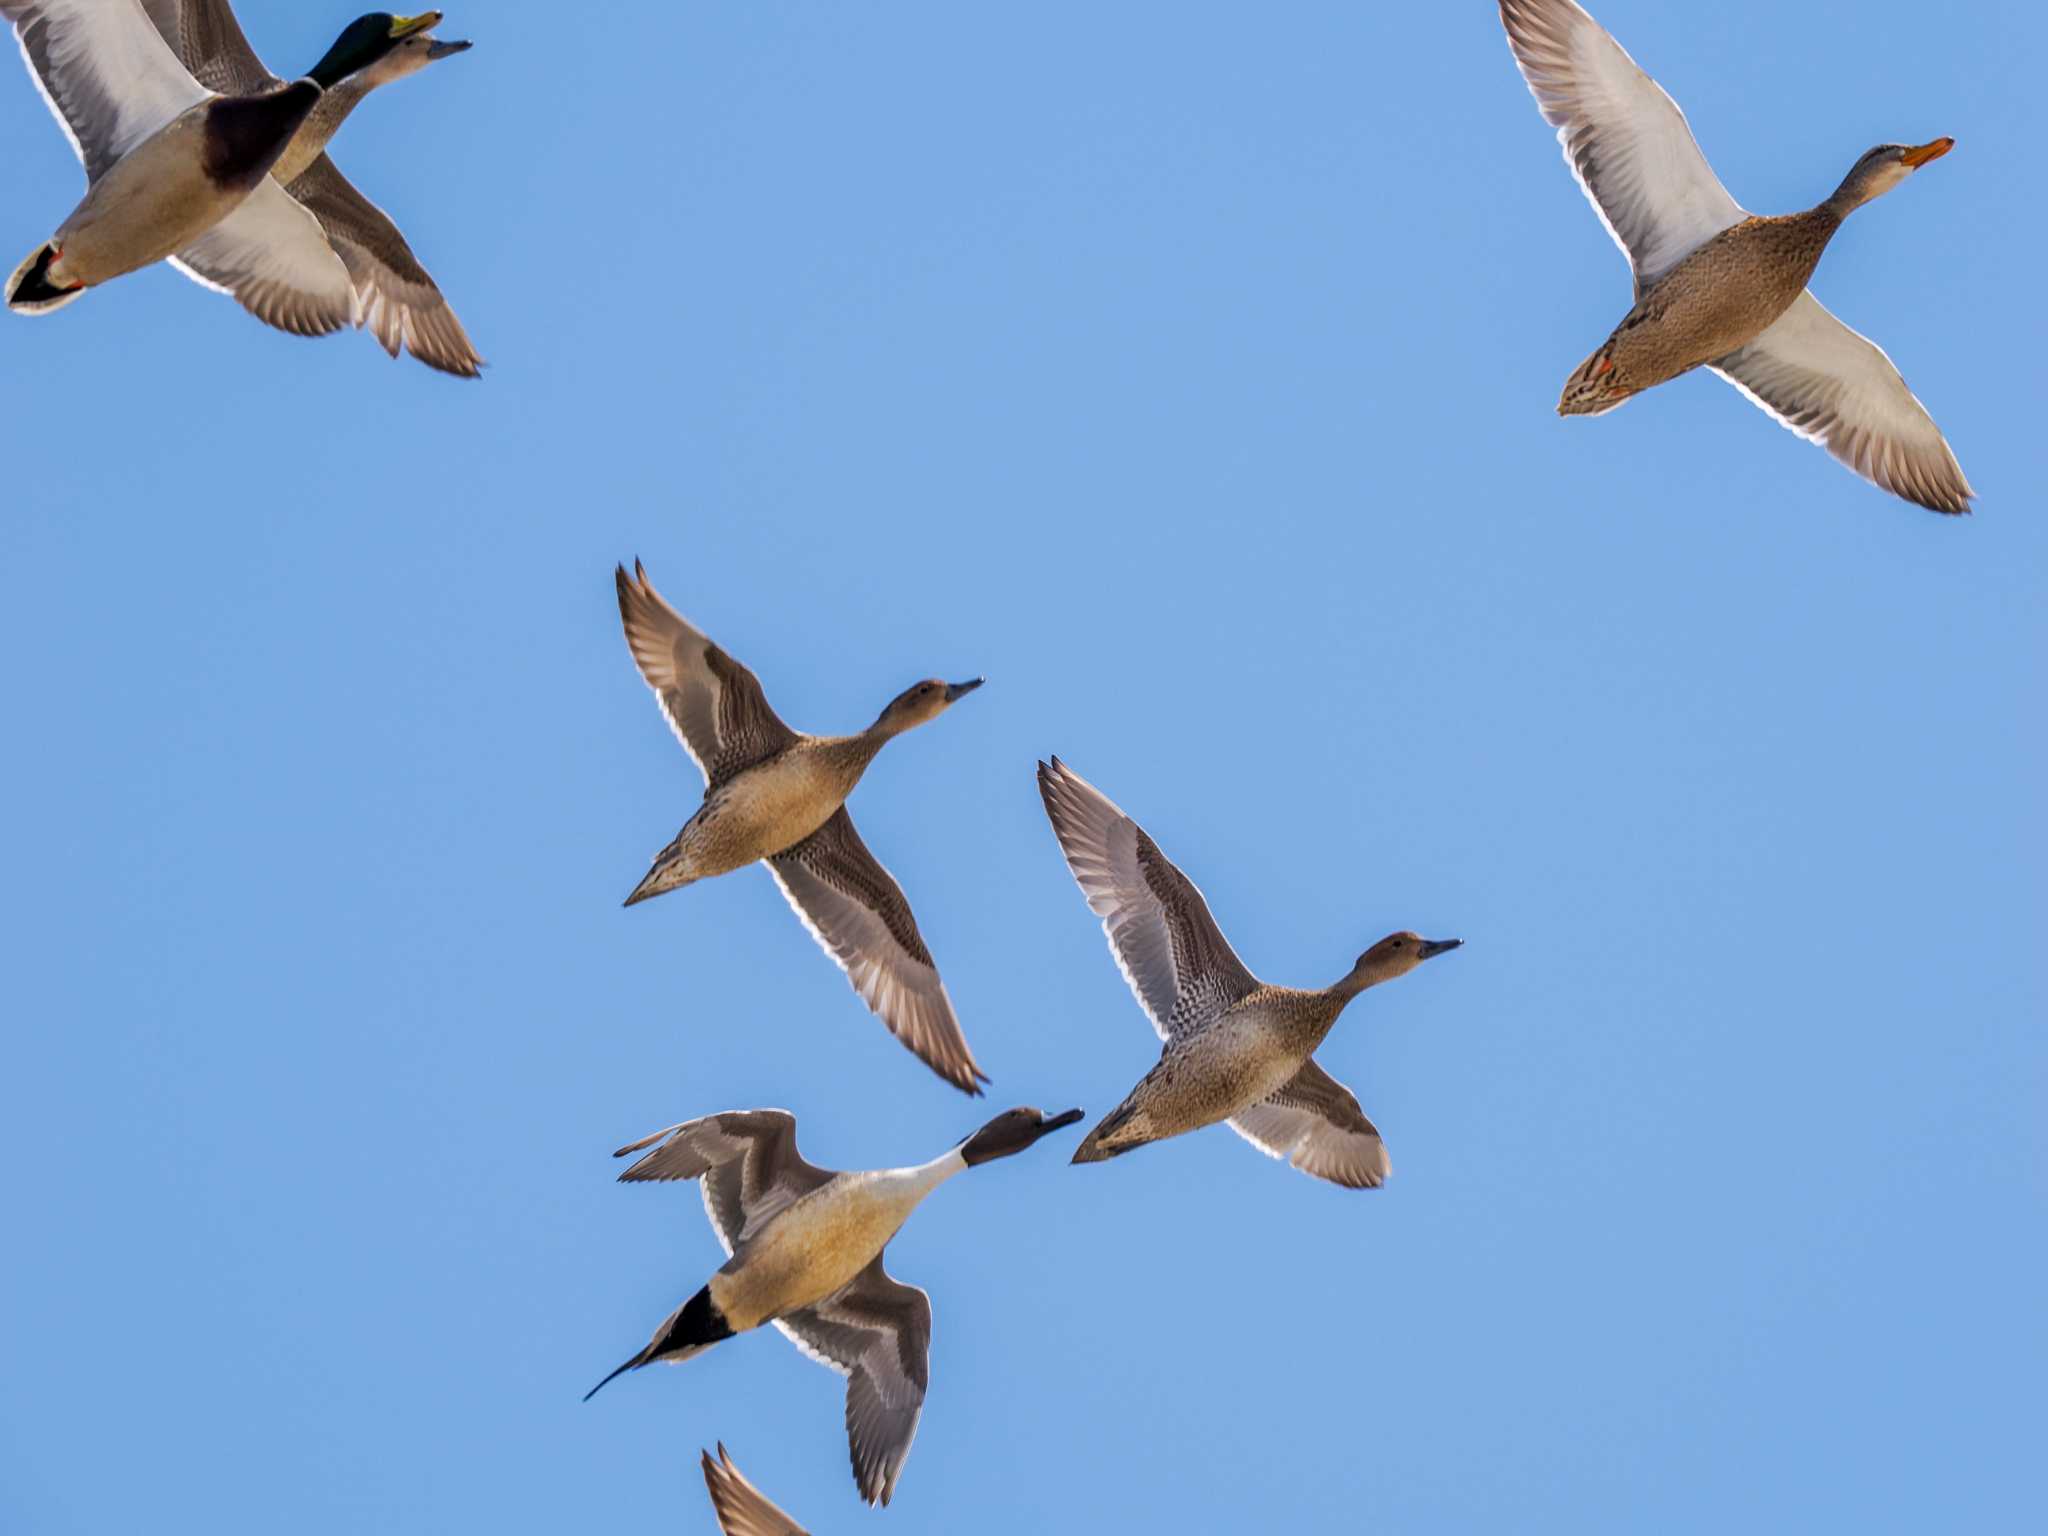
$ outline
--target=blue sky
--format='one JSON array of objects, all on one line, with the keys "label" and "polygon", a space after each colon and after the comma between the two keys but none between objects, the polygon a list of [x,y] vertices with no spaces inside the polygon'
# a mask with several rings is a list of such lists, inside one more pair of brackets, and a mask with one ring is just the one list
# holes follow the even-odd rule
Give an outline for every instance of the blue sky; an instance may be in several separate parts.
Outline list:
[{"label": "blue sky", "polygon": [[[1708,377],[1685,378],[1600,421],[1557,420],[1559,385],[1628,306],[1627,277],[1514,72],[1491,5],[678,7],[578,11],[511,1],[451,14],[477,50],[374,99],[337,146],[340,164],[401,221],[494,367],[472,387],[386,360],[367,338],[285,339],[165,270],[121,280],[45,321],[8,320],[0,644],[11,658],[0,950],[9,1038],[10,1261],[0,1268],[0,1525],[21,1532],[712,1529],[695,1455],[715,1440],[813,1530],[1573,1531],[2014,1529],[2038,1503],[2048,1048],[2043,1045],[2043,350],[2037,5],[1606,0],[1598,14],[1677,98],[1737,199],[1771,212],[1817,201],[1869,144],[1956,135],[1957,151],[1849,222],[1814,289],[1887,348],[1944,427],[1982,497],[1976,517],[1943,521],[1869,488]],[[1268,980],[1323,985],[1390,928],[1464,936],[1467,948],[1358,1003],[1321,1053],[1381,1124],[1396,1171],[1376,1195],[1317,1185],[1215,1129],[1099,1167],[1066,1167],[1075,1132],[944,1188],[890,1250],[937,1312],[930,1401],[894,1507],[869,1516],[847,1472],[839,1383],[770,1333],[578,1400],[720,1257],[690,1190],[614,1186],[611,1148],[667,1122],[732,1106],[787,1105],[814,1161],[857,1168],[925,1160],[984,1118],[885,1037],[755,870],[623,912],[618,904],[700,795],[619,639],[610,566],[634,557],[805,729],[854,729],[914,678],[987,674],[989,687],[885,753],[852,808],[912,898],[1001,1106],[1112,1108],[1157,1050],[1055,850],[1030,775],[1055,750],[1139,817],[1200,884],[1245,961]],[[71,155],[18,71],[0,90],[8,252],[45,239],[80,192]],[[346,15],[244,0],[244,24],[274,65],[304,68]]]}]

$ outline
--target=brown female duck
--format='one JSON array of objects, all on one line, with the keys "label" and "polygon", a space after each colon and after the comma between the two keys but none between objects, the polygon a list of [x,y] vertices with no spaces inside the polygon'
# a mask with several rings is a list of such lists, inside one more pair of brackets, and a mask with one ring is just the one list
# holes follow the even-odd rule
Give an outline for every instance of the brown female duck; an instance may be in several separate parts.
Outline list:
[{"label": "brown female duck", "polygon": [[931,720],[981,684],[981,679],[949,684],[933,678],[913,685],[891,702],[865,731],[839,737],[794,732],[771,708],[755,675],[686,621],[660,597],[637,562],[632,574],[616,569],[616,588],[624,632],[636,665],[673,730],[707,781],[704,800],[626,899],[628,906],[758,861],[765,862],[798,917],[889,1029],[938,1074],[971,1095],[984,1080],[901,889],[861,840],[844,806],[876,754],[898,735]]},{"label": "brown female duck", "polygon": [[1881,349],[1837,320],[1805,288],[1823,252],[1848,215],[1953,147],[1948,137],[1917,146],[1881,145],[1862,155],[1833,194],[1808,211],[1782,216],[1752,216],[1732,199],[1711,170],[1676,105],[1574,0],[1498,0],[1513,55],[1545,119],[1557,128],[1567,163],[1635,271],[1636,303],[1607,340],[1569,377],[1557,410],[1564,415],[1599,415],[1692,368],[1709,366],[1789,429],[1827,448],[1842,463],[1895,495],[1942,513],[1965,512],[1974,493],[1940,431]]}]

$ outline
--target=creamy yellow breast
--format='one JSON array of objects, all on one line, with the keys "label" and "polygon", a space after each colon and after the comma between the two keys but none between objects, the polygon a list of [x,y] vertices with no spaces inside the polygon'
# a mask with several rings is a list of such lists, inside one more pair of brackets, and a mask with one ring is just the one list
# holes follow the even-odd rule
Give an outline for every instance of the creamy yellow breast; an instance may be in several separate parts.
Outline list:
[{"label": "creamy yellow breast", "polygon": [[929,1164],[913,1168],[843,1174],[792,1204],[710,1280],[711,1300],[735,1332],[752,1328],[832,1295],[876,1258],[929,1190],[965,1166],[957,1150]]}]

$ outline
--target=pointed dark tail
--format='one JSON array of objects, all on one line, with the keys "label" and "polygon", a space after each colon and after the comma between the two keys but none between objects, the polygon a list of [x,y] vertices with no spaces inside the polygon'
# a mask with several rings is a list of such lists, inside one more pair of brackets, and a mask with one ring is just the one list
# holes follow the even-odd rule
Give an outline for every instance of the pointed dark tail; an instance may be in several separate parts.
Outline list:
[{"label": "pointed dark tail", "polygon": [[722,1340],[733,1336],[734,1331],[712,1301],[707,1283],[681,1308],[666,1320],[647,1347],[612,1371],[584,1396],[586,1402],[613,1379],[626,1372],[657,1361],[681,1361],[692,1357]]},{"label": "pointed dark tail", "polygon": [[587,1402],[600,1390],[621,1374],[645,1364],[650,1357],[648,1351],[643,1350],[623,1363],[612,1371],[584,1395],[582,1401]]},{"label": "pointed dark tail", "polygon": [[14,271],[7,284],[5,298],[8,307],[20,313],[31,314],[47,313],[77,298],[84,290],[84,284],[61,288],[50,280],[49,269],[59,254],[55,243],[46,243],[38,249]]}]

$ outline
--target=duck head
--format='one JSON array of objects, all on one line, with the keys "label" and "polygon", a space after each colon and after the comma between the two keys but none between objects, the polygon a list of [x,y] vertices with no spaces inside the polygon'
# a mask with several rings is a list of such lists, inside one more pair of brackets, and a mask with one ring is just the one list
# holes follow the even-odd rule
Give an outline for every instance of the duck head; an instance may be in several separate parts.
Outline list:
[{"label": "duck head", "polygon": [[1077,1108],[1049,1117],[1034,1107],[1018,1107],[1006,1111],[992,1119],[960,1144],[961,1159],[970,1167],[1024,1151],[1050,1132],[1079,1121],[1084,1112]]},{"label": "duck head", "polygon": [[444,41],[423,30],[409,35],[365,73],[364,85],[375,87],[415,74],[430,64],[469,50],[474,45],[468,40]]},{"label": "duck head", "polygon": [[1943,137],[1919,146],[1888,144],[1875,147],[1860,158],[1827,203],[1840,213],[1845,214],[1894,188],[1920,167],[1948,153],[1955,143],[1953,137]]},{"label": "duck head", "polygon": [[327,91],[344,79],[380,64],[411,39],[428,33],[442,21],[442,13],[431,11],[408,17],[379,12],[363,15],[344,29],[326,55],[309,71],[307,77]]},{"label": "duck head", "polygon": [[1374,985],[1406,974],[1424,961],[1460,947],[1462,939],[1428,940],[1411,931],[1400,931],[1380,940],[1359,956],[1351,972],[1339,985],[1339,990],[1352,994]]},{"label": "duck head", "polygon": [[982,686],[985,679],[975,678],[965,682],[949,683],[939,679],[928,679],[915,684],[896,697],[883,711],[872,728],[875,733],[885,736],[894,736],[934,719],[960,698]]}]

